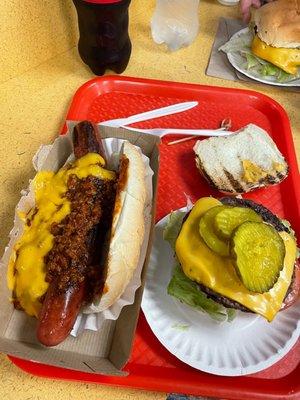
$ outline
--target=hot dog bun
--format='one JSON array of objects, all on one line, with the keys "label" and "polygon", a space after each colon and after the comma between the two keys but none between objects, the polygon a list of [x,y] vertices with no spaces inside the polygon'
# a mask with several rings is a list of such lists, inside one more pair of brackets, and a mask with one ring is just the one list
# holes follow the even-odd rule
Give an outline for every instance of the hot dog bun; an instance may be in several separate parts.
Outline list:
[{"label": "hot dog bun", "polygon": [[111,236],[107,260],[107,273],[104,287],[104,291],[99,304],[92,312],[100,312],[108,308],[117,301],[124,291],[130,281],[138,263],[142,243],[144,236],[144,213],[146,197],[145,176],[145,170],[142,156],[138,149],[129,142],[125,142],[123,146],[122,154],[120,158],[119,177],[115,205],[113,213],[113,218]]}]

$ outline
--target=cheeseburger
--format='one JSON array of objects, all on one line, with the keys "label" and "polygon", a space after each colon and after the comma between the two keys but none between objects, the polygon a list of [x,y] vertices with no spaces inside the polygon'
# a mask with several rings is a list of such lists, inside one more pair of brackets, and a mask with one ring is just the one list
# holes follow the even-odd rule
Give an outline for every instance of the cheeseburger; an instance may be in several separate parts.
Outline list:
[{"label": "cheeseburger", "polygon": [[288,74],[297,75],[300,64],[300,0],[278,0],[267,4],[254,11],[253,21],[255,26],[255,35],[251,47],[252,53],[256,56],[280,68]]},{"label": "cheeseburger", "polygon": [[175,251],[177,264],[168,287],[168,293],[186,304],[209,314],[213,319],[222,320],[231,320],[237,310],[259,314],[271,323],[280,310],[292,304],[297,300],[299,293],[299,268],[296,262],[297,258],[297,246],[294,232],[286,221],[281,220],[265,207],[250,200],[227,197],[220,200],[210,197],[198,199],[189,213],[178,212],[171,214],[164,232],[164,238],[169,241]]}]

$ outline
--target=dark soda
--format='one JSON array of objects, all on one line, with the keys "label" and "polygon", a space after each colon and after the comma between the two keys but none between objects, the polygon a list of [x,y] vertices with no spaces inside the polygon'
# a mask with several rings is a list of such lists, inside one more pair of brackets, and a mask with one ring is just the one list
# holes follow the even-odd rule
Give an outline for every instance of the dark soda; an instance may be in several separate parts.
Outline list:
[{"label": "dark soda", "polygon": [[78,49],[80,56],[84,63],[88,65],[94,74],[99,75],[103,75],[107,69],[111,70],[119,74],[125,70],[129,61],[131,53],[131,42],[129,37],[128,28],[129,19],[128,10],[131,0],[72,0],[76,8],[78,17],[78,23],[80,36],[78,44]]}]

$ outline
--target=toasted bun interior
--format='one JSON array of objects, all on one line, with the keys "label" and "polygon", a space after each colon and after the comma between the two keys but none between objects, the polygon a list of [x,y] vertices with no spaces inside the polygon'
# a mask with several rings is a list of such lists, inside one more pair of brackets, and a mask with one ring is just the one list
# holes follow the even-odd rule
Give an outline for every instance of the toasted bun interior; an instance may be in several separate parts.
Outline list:
[{"label": "toasted bun interior", "polygon": [[253,124],[249,124],[229,136],[219,137],[212,137],[197,141],[194,147],[194,151],[196,156],[196,164],[199,171],[209,183],[211,186],[224,193],[243,193],[248,192],[257,188],[280,183],[288,174],[288,165],[274,142],[265,130]]},{"label": "toasted bun interior", "polygon": [[117,190],[116,200],[113,218],[111,238],[108,256],[107,274],[104,288],[104,292],[96,311],[102,311],[110,307],[121,296],[131,279],[139,261],[140,252],[144,237],[144,211],[146,198],[145,175],[145,169],[141,153],[129,142],[125,142],[123,146],[123,155],[120,160],[120,177]]},{"label": "toasted bun interior", "polygon": [[260,39],[268,45],[275,47],[288,48],[300,48],[300,0],[276,0],[265,5],[256,10],[255,10],[253,19],[257,29],[257,33]]}]

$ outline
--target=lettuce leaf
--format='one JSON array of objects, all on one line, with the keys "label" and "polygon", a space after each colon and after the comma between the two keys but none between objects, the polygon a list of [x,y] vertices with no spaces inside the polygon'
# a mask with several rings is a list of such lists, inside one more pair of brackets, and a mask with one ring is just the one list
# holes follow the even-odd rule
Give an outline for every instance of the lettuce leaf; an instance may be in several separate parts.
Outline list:
[{"label": "lettuce leaf", "polygon": [[256,57],[254,57],[254,55],[247,53],[245,53],[245,55],[247,62],[247,68],[248,70],[254,67],[255,67],[255,66],[257,62]]},{"label": "lettuce leaf", "polygon": [[170,214],[168,220],[166,227],[164,228],[163,235],[163,239],[167,241],[175,252],[175,243],[180,231],[186,212],[184,211],[175,211]]},{"label": "lettuce leaf", "polygon": [[[168,294],[176,298],[182,302],[198,310],[208,314],[215,320],[221,322],[226,320],[230,322],[234,319],[236,313],[235,310],[227,308],[211,299],[207,297],[205,293],[201,291],[198,285],[187,277],[182,270],[177,259],[176,262],[172,277],[169,283],[167,290]],[[178,211],[171,213],[169,217],[168,222],[164,230],[163,237],[165,240],[169,242],[173,250],[175,249],[175,243],[181,228],[186,212]]]},{"label": "lettuce leaf", "polygon": [[179,264],[177,264],[174,270],[173,275],[169,283],[167,290],[168,294],[178,299],[182,302],[198,310],[208,314],[215,320],[221,322],[226,320],[230,321],[234,318],[235,314],[235,310],[227,308],[207,297],[204,292],[201,291],[198,285],[187,277],[182,270]]}]

